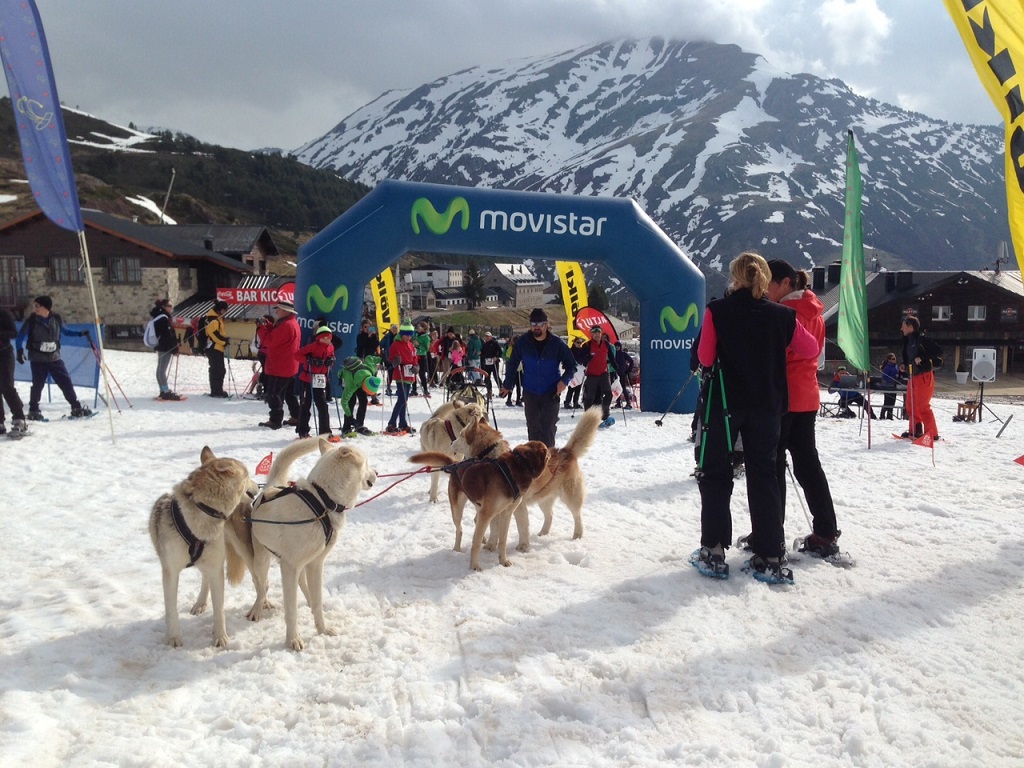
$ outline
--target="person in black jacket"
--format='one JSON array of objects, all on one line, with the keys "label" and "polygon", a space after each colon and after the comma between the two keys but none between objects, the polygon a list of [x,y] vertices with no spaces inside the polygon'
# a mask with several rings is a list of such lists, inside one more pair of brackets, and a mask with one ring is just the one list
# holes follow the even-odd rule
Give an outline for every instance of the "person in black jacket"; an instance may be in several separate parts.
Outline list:
[{"label": "person in black jacket", "polygon": [[78,418],[91,415],[93,411],[79,402],[69,373],[60,356],[61,336],[88,337],[89,331],[70,331],[66,329],[60,316],[52,311],[52,298],[42,294],[33,301],[33,314],[26,318],[16,339],[18,363],[26,362],[21,342],[24,338],[32,373],[28,419],[39,421],[43,420],[39,405],[43,387],[48,377],[52,379],[72,407],[71,418]]},{"label": "person in black jacket", "polygon": [[490,331],[486,331],[481,352],[483,370],[488,373],[487,382],[487,386],[488,398],[492,393],[492,382],[496,381],[500,383],[500,363],[502,355],[502,351],[501,346]]},{"label": "person in black jacket", "polygon": [[170,300],[165,298],[158,300],[150,311],[150,315],[154,319],[154,329],[157,335],[157,344],[156,349],[158,356],[156,375],[159,391],[158,398],[162,400],[175,401],[181,401],[182,397],[170,389],[168,381],[168,372],[172,358],[179,354],[179,345],[177,336],[171,321],[171,315],[173,306]]},{"label": "person in black jacket", "polygon": [[919,437],[926,433],[934,439],[939,437],[931,402],[935,388],[934,368],[941,364],[942,347],[921,333],[920,322],[916,316],[908,315],[902,319],[901,329],[904,339],[902,354],[903,360],[900,370],[909,376],[907,402],[911,409],[911,422],[913,426],[913,435],[908,431],[903,437]]},{"label": "person in black jacket", "polygon": [[[582,375],[579,373],[572,379],[581,383],[574,385],[570,381],[570,386],[566,389],[563,408],[568,409],[578,409],[581,407],[580,402],[580,398],[583,388]],[[584,340],[581,336],[575,335],[572,338],[571,352],[577,363],[577,370],[580,372],[586,365],[589,361],[589,354],[584,344]]]},{"label": "person in black jacket", "polygon": [[704,425],[697,478],[701,496],[701,547],[691,559],[702,575],[724,578],[729,575],[723,552],[733,542],[730,502],[734,479],[733,450],[737,435],[742,436],[748,501],[752,531],[748,539],[753,554],[749,564],[762,581],[792,583],[792,571],[782,567],[785,546],[780,491],[776,473],[776,455],[782,416],[788,408],[787,347],[800,358],[818,355],[818,341],[797,323],[795,310],[769,301],[766,292],[772,277],[766,261],[759,254],[742,253],[730,264],[731,288],[726,298],[709,302],[702,324],[698,355],[701,366],[711,371],[707,421]]},{"label": "person in black jacket", "polygon": [[15,352],[11,342],[17,335],[15,319],[11,312],[0,307],[0,434],[6,434],[4,404],[5,400],[10,409],[12,418],[11,437],[20,437],[27,433],[23,403],[15,386],[14,381]]}]

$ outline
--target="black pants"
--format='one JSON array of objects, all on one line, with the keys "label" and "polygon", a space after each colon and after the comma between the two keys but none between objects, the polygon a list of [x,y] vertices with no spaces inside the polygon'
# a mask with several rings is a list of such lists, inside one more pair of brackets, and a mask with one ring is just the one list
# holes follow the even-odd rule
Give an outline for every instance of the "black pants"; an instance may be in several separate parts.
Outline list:
[{"label": "black pants", "polygon": [[429,387],[429,361],[430,359],[428,355],[420,355],[418,358],[419,372],[418,374],[421,387],[424,394],[428,393]]},{"label": "black pants", "polygon": [[5,400],[10,409],[12,420],[24,420],[25,416],[23,408],[23,403],[15,386],[14,380],[15,360],[15,350],[9,343],[0,348],[0,424],[5,420],[4,405]]},{"label": "black pants", "polygon": [[81,407],[74,389],[71,378],[63,361],[58,359],[53,361],[30,362],[32,377],[30,392],[30,411],[38,410],[43,387],[49,375],[60,390],[68,403],[74,408]]},{"label": "black pants", "polygon": [[586,375],[583,385],[583,401],[584,411],[599,401],[602,408],[602,419],[607,420],[609,416],[612,397],[609,373],[595,375]]},{"label": "black pants", "polygon": [[829,540],[835,536],[837,527],[834,505],[827,479],[820,462],[816,447],[815,428],[817,411],[784,414],[782,418],[777,456],[777,475],[780,493],[782,520],[785,520],[787,490],[786,455],[787,449],[792,459],[793,474],[802,488],[813,522],[813,533]]},{"label": "black pants", "polygon": [[527,391],[523,394],[524,409],[528,430],[528,439],[541,441],[551,448],[555,447],[555,437],[561,402],[557,390],[541,395],[534,394]]},{"label": "black pants", "polygon": [[500,388],[501,380],[498,369],[499,365],[496,358],[494,363],[490,364],[484,363],[482,368],[488,375],[486,385],[489,396],[493,391],[493,386],[492,382],[496,382],[498,387]]},{"label": "black pants", "polygon": [[356,427],[360,427],[364,426],[364,421],[368,403],[367,394],[360,386],[351,395],[347,392],[343,393],[348,405],[348,410],[352,411],[352,401],[357,399],[358,403],[354,416],[345,415],[342,430],[343,433],[351,432]]},{"label": "black pants", "polygon": [[884,395],[883,405],[880,411],[880,418],[883,419],[893,420],[894,416],[893,409],[897,397],[896,392],[885,392]]},{"label": "black pants", "polygon": [[207,350],[208,366],[210,390],[210,394],[217,395],[224,393],[225,363],[225,355],[223,351],[219,351],[212,348]]},{"label": "black pants", "polygon": [[388,422],[388,427],[406,429],[410,426],[408,420],[408,409],[407,404],[409,388],[412,384],[396,378],[394,382],[396,389],[396,393],[395,404]]},{"label": "black pants", "polygon": [[567,407],[580,408],[580,397],[582,390],[582,383],[581,385],[568,387],[565,392],[564,406]]},{"label": "black pants", "polygon": [[509,393],[507,399],[507,404],[512,405],[512,390],[514,389],[517,404],[523,402],[522,377],[521,371],[516,371],[513,376],[512,388],[509,389]]},{"label": "black pants", "polygon": [[266,399],[269,409],[269,421],[274,424],[279,425],[283,423],[284,405],[287,404],[290,418],[297,418],[299,406],[294,390],[293,377],[284,377],[267,375],[267,395]]},{"label": "black pants", "polygon": [[320,435],[331,434],[330,421],[325,388],[313,388],[308,382],[303,382],[303,386],[300,399],[300,411],[296,431],[301,436],[309,436],[309,423],[313,404],[317,411],[317,422],[318,428],[316,434]]},{"label": "black pants", "polygon": [[[734,445],[736,435],[742,435],[745,471],[751,528],[750,542],[753,552],[763,557],[780,557],[785,550],[779,487],[776,471],[776,454],[779,436],[781,415],[775,412],[758,411],[744,412],[730,412],[730,420]],[[733,486],[733,463],[728,448],[724,418],[719,398],[714,396],[705,436],[706,444],[703,450],[703,466],[700,472],[699,486],[701,497],[701,546],[731,546],[733,536],[730,503]]]}]

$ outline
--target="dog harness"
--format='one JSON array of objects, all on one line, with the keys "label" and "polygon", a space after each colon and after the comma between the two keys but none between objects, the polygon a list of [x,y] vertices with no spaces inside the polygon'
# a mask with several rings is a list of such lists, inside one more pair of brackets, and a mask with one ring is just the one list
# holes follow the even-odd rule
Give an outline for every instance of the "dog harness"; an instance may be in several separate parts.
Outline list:
[{"label": "dog harness", "polygon": [[[514,500],[519,499],[521,495],[520,488],[513,478],[506,462],[502,460],[490,458],[476,458],[472,459],[468,459],[458,463],[441,467],[442,471],[455,475],[461,486],[462,482],[462,470],[466,465],[487,462],[492,464],[497,467],[512,492]],[[513,453],[514,456],[521,461],[523,460]]]},{"label": "dog harness", "polygon": [[[177,532],[187,544],[190,560],[186,567],[192,567],[203,554],[206,542],[200,539],[189,529],[176,498],[171,499],[171,511],[172,521]],[[222,520],[226,519],[224,513],[200,502],[192,502],[210,517]]]},{"label": "dog harness", "polygon": [[279,521],[251,518],[247,519],[249,523],[261,523],[286,525],[303,524],[319,521],[322,526],[325,538],[325,547],[329,544],[334,534],[334,527],[329,516],[329,512],[344,512],[347,508],[333,501],[324,489],[315,483],[311,483],[315,492],[303,489],[296,486],[289,486],[273,497],[268,499],[262,497],[253,504],[253,514],[260,505],[273,502],[287,495],[297,495],[313,513],[314,517],[309,519],[296,521]]}]

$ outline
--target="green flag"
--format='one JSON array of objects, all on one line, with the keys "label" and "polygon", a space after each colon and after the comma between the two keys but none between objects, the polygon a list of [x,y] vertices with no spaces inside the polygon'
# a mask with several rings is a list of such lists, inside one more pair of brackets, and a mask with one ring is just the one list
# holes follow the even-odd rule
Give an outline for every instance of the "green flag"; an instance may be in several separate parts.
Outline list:
[{"label": "green flag", "polygon": [[852,129],[848,134],[846,174],[845,220],[840,283],[838,329],[838,343],[852,367],[865,372],[870,370],[865,272],[861,208],[862,196],[862,183]]}]

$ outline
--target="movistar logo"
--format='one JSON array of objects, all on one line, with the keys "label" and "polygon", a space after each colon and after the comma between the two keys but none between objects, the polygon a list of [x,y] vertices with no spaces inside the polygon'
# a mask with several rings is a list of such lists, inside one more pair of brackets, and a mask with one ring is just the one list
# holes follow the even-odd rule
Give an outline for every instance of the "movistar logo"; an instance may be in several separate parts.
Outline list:
[{"label": "movistar logo", "polygon": [[315,284],[307,291],[307,311],[312,311],[312,305],[315,304],[320,311],[327,313],[332,312],[340,299],[342,303],[342,311],[347,310],[349,296],[347,287],[343,284],[338,286],[330,297],[325,294],[319,285]]},{"label": "movistar logo", "polygon": [[456,217],[461,215],[461,230],[467,230],[470,222],[470,210],[467,200],[461,196],[452,199],[444,213],[438,213],[431,202],[425,198],[419,198],[413,203],[411,211],[411,220],[414,233],[420,234],[420,219],[433,234],[442,235],[447,233]]},{"label": "movistar logo", "polygon": [[680,332],[686,331],[690,324],[691,319],[694,321],[695,325],[699,325],[699,317],[697,305],[695,303],[691,303],[682,317],[677,314],[673,307],[669,306],[663,307],[660,317],[661,333],[667,333],[669,326],[673,331]]}]

